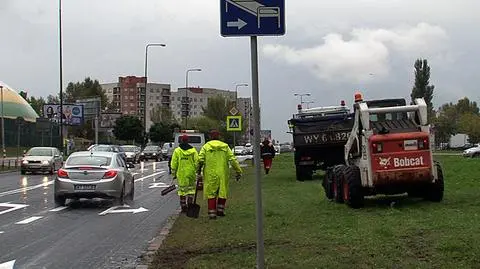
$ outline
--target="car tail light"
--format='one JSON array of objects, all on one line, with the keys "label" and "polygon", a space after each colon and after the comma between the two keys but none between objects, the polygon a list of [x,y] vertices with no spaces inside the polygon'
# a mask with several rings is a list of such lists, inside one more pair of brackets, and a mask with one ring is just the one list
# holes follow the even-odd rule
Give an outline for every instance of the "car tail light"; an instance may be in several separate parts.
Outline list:
[{"label": "car tail light", "polygon": [[63,169],[59,169],[57,173],[57,176],[60,178],[69,178],[69,177],[68,173],[64,170]]},{"label": "car tail light", "polygon": [[427,138],[423,138],[425,139],[419,139],[418,142],[418,148],[421,149],[428,149],[429,147],[429,143]]},{"label": "car tail light", "polygon": [[115,177],[117,175],[117,171],[111,170],[110,170],[106,172],[105,173],[103,177],[103,179],[109,179]]},{"label": "car tail light", "polygon": [[379,153],[383,152],[383,144],[379,142],[375,143],[372,143],[373,152],[375,153]]}]

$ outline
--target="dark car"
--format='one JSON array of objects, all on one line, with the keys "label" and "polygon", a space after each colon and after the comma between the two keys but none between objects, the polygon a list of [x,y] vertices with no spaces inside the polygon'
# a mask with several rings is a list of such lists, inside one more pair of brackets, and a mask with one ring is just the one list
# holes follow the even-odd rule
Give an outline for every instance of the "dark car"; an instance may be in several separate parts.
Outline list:
[{"label": "dark car", "polygon": [[162,156],[161,147],[157,145],[147,145],[143,150],[140,155],[140,160],[143,161],[153,160],[157,161],[157,162],[162,160],[163,159]]},{"label": "dark car", "polygon": [[90,149],[93,151],[112,152],[116,152],[120,154],[120,155],[126,163],[127,162],[126,158],[126,154],[122,147],[117,145],[108,145],[98,144],[100,145],[96,145]]}]

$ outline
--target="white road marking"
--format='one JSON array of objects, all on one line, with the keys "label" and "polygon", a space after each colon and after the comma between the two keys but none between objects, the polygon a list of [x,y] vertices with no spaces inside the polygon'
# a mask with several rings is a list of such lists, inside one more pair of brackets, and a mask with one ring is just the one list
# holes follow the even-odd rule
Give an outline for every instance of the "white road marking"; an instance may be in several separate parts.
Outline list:
[{"label": "white road marking", "polygon": [[[115,206],[108,209],[98,214],[98,215],[102,216],[107,214],[120,213],[132,213],[134,214],[148,211],[148,209],[142,207],[135,209],[130,209],[128,205],[125,205],[121,206]],[[121,207],[126,207],[129,209],[116,209],[119,208],[123,208]]]},{"label": "white road marking", "polygon": [[52,212],[56,212],[69,208],[65,206],[60,206],[62,207],[57,207],[48,211]]},{"label": "white road marking", "polygon": [[13,260],[3,263],[0,264],[0,269],[13,269],[15,264],[16,260]]},{"label": "white road marking", "polygon": [[35,217],[31,217],[21,221],[14,223],[17,224],[27,224],[40,219],[44,217],[42,216],[37,216]]},{"label": "white road marking", "polygon": [[54,183],[54,180],[52,180],[44,183],[28,187],[8,191],[0,193],[0,197],[20,193],[31,190],[48,186]]},{"label": "white road marking", "polygon": [[161,172],[157,172],[150,175],[146,176],[136,179],[135,178],[135,182],[142,181],[145,179],[159,175],[165,174],[167,172],[165,171],[159,171]]},{"label": "white road marking", "polygon": [[0,207],[9,207],[11,208],[6,210],[0,211],[0,215],[17,210],[23,208],[27,207],[29,205],[23,204],[12,204],[10,202],[6,203],[0,203]]},{"label": "white road marking", "polygon": [[165,188],[169,186],[168,184],[161,182],[155,182],[157,183],[153,183],[148,187],[151,188]]},{"label": "white road marking", "polygon": [[135,172],[131,174],[134,176],[140,174],[140,173]]},{"label": "white road marking", "polygon": [[3,234],[4,232],[5,231],[0,231],[0,234]]}]

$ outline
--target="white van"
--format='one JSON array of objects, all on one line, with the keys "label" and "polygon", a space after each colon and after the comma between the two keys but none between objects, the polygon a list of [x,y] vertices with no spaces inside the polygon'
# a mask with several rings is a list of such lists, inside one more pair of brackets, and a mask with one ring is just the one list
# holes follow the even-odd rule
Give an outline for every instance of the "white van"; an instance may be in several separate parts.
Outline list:
[{"label": "white van", "polygon": [[174,134],[174,148],[177,148],[181,142],[180,139],[181,136],[186,134],[189,138],[189,144],[197,149],[198,153],[199,152],[205,143],[205,138],[204,134],[199,132],[200,131],[192,130],[183,130],[179,132]]}]

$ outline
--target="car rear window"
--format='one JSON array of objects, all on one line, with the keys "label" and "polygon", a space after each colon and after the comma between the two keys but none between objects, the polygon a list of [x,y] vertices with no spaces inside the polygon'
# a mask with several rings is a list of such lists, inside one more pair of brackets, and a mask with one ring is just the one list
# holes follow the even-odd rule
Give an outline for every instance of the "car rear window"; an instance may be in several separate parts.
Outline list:
[{"label": "car rear window", "polygon": [[92,149],[94,151],[111,152],[113,151],[113,148],[110,146],[97,146]]},{"label": "car rear window", "polygon": [[159,146],[147,146],[147,148],[146,146],[144,150],[158,150],[159,148]]},{"label": "car rear window", "polygon": [[109,166],[111,162],[112,158],[108,157],[100,156],[71,156],[73,157],[69,157],[66,163],[67,166],[88,165],[89,166]]},{"label": "car rear window", "polygon": [[[192,143],[197,144],[201,143],[202,139],[201,140],[201,136],[190,136],[189,134],[188,138],[189,137],[188,143]],[[179,135],[178,139],[178,143],[181,143],[181,138]]]}]

